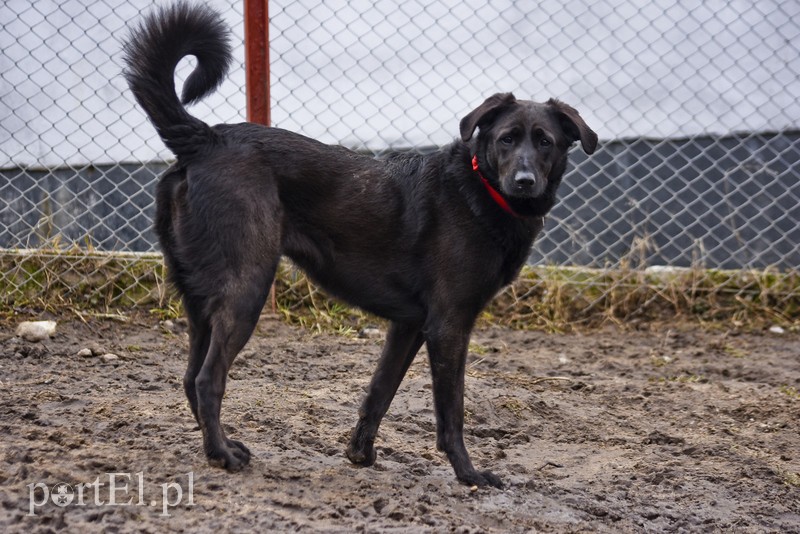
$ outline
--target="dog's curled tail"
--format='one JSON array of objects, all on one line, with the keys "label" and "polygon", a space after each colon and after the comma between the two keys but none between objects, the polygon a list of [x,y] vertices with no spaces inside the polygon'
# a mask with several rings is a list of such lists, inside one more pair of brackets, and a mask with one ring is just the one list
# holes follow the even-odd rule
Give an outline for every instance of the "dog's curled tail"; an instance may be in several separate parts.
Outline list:
[{"label": "dog's curled tail", "polygon": [[[217,88],[227,73],[232,57],[229,41],[229,29],[217,12],[205,6],[192,6],[182,1],[170,7],[162,7],[149,14],[140,25],[133,29],[124,47],[125,77],[137,101],[151,120],[164,143],[178,158],[187,158],[213,141],[214,134],[207,124],[189,114],[183,106],[202,99]],[[188,54],[197,57],[197,66],[184,83],[181,99],[177,96],[174,79],[177,63]]]}]

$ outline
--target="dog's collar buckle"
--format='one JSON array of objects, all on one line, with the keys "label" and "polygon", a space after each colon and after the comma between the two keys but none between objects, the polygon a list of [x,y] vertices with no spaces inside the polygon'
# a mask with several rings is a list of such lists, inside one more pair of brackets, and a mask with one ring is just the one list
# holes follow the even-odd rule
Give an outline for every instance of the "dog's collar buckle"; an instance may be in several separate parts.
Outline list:
[{"label": "dog's collar buckle", "polygon": [[493,200],[506,212],[515,217],[520,218],[521,216],[513,210],[507,201],[489,182],[482,174],[479,169],[477,154],[472,158],[472,168],[478,175],[485,188]]}]

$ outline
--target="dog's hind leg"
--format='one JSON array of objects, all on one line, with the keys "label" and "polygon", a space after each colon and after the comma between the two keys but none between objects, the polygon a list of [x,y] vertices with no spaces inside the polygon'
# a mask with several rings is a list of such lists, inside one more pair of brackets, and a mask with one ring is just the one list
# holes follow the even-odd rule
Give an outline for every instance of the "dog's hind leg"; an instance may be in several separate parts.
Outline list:
[{"label": "dog's hind leg", "polygon": [[226,436],[220,422],[220,413],[228,372],[236,356],[246,343],[254,330],[267,296],[276,265],[272,265],[268,278],[259,275],[257,280],[247,277],[231,280],[221,290],[216,302],[210,301],[209,306],[213,307],[209,323],[211,327],[208,350],[195,379],[198,418],[203,434],[205,452],[210,464],[223,467],[230,471],[238,471],[249,462],[250,452],[245,445]]},{"label": "dog's hind leg", "polygon": [[200,424],[198,409],[198,401],[195,382],[208,352],[211,336],[211,326],[208,320],[203,314],[202,305],[196,300],[184,296],[183,301],[189,323],[189,359],[183,382],[184,390],[195,420]]},{"label": "dog's hind leg", "polygon": [[352,433],[347,453],[348,458],[354,463],[366,466],[372,465],[376,458],[374,442],[380,423],[388,408],[404,376],[423,342],[423,337],[419,327],[393,322],[389,328],[385,345],[377,368],[371,380],[366,397],[359,411],[359,420]]},{"label": "dog's hind leg", "polygon": [[459,480],[468,485],[503,487],[500,478],[488,471],[477,471],[472,464],[465,446],[463,434],[464,416],[464,391],[465,369],[471,325],[463,328],[452,328],[452,323],[448,328],[432,327],[425,332],[433,383],[434,404],[437,424],[437,448],[446,454]]}]

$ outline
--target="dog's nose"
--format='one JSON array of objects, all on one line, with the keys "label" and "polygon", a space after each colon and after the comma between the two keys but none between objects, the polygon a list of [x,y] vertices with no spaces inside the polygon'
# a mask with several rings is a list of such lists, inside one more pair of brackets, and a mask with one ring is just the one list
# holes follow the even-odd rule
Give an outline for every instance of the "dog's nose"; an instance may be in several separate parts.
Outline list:
[{"label": "dog's nose", "polygon": [[543,193],[546,187],[546,181],[537,177],[535,173],[527,170],[523,170],[516,173],[514,177],[515,189],[516,195],[531,198],[537,197]]},{"label": "dog's nose", "polygon": [[519,186],[526,187],[533,187],[536,182],[536,178],[534,174],[530,172],[525,171],[517,173],[515,177],[515,181]]}]

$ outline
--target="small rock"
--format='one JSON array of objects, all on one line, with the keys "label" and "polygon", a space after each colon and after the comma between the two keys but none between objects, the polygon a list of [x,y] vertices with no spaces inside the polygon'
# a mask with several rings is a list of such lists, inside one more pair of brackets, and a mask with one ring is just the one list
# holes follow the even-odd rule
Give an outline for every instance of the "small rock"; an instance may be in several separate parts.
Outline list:
[{"label": "small rock", "polygon": [[111,353],[107,353],[100,357],[105,361],[108,362],[119,360],[119,356],[115,354]]},{"label": "small rock", "polygon": [[56,325],[56,321],[27,321],[19,324],[16,333],[16,335],[28,341],[36,342],[41,341],[50,337],[55,333]]},{"label": "small rock", "polygon": [[95,355],[92,350],[92,349],[88,348],[84,348],[79,351],[75,354],[79,357],[87,358]]},{"label": "small rock", "polygon": [[182,318],[178,318],[174,320],[167,319],[160,321],[159,326],[162,331],[166,333],[176,334],[180,334],[184,332],[188,329],[188,321]]},{"label": "small rock", "polygon": [[769,330],[771,333],[778,334],[784,334],[785,330],[780,326],[775,325],[775,326],[770,327]]},{"label": "small rock", "polygon": [[363,339],[372,338],[380,338],[384,335],[379,328],[372,326],[368,326],[359,331],[358,337]]}]

